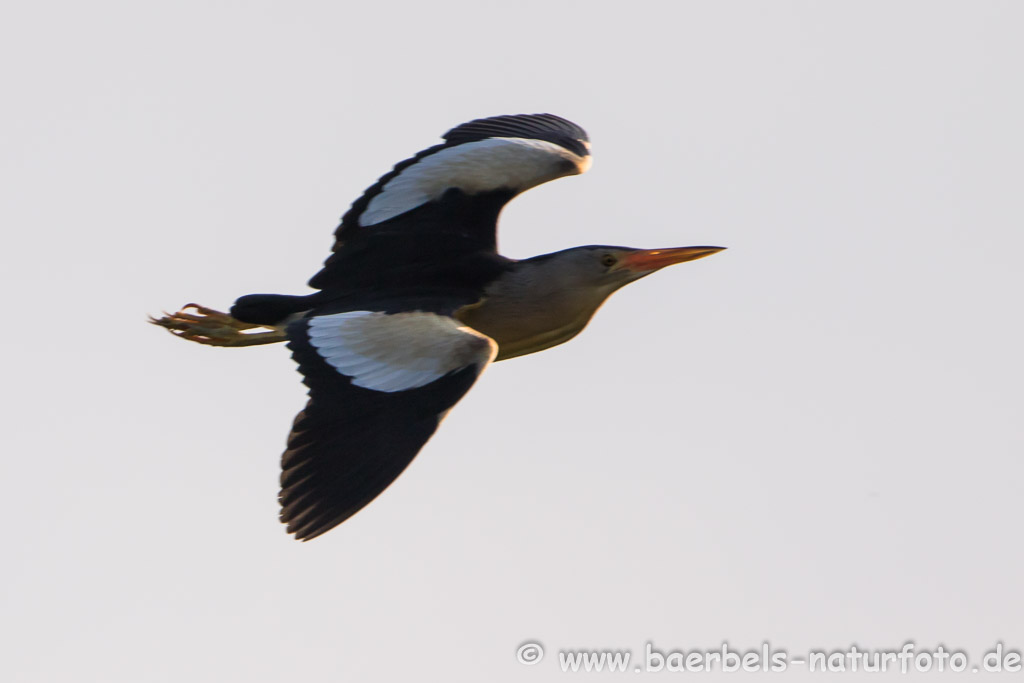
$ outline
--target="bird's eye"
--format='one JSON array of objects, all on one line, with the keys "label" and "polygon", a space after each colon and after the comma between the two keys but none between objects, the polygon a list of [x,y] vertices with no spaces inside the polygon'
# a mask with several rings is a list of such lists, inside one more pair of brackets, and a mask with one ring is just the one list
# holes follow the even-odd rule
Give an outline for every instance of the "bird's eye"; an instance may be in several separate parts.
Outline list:
[{"label": "bird's eye", "polygon": [[606,267],[611,267],[617,263],[616,257],[610,254],[605,254],[607,255],[602,256],[601,261],[602,265]]}]

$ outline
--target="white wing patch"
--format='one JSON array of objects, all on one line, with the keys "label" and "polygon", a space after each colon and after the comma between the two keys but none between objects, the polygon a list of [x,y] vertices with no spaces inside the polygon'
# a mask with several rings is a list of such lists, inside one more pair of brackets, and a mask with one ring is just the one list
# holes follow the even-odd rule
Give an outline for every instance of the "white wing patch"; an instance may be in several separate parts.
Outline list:
[{"label": "white wing patch", "polygon": [[426,312],[407,312],[391,314],[366,311],[353,311],[311,318],[308,324],[310,342],[324,360],[339,372],[350,378],[353,385],[382,392],[397,392],[424,386],[450,373],[476,363],[481,370],[495,358],[498,347],[492,339],[445,316]]},{"label": "white wing patch", "polygon": [[447,189],[456,188],[471,194],[506,188],[520,192],[563,176],[581,174],[591,166],[590,155],[582,157],[552,142],[529,139],[500,137],[466,143],[429,155],[406,169],[385,184],[380,194],[372,198],[359,218],[359,224],[365,227],[390,219],[440,197]]}]

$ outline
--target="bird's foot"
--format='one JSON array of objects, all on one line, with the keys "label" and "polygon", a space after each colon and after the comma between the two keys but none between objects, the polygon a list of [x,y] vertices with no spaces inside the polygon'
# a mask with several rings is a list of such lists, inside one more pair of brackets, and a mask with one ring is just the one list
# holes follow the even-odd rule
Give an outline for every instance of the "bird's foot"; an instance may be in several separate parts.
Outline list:
[{"label": "bird's foot", "polygon": [[165,313],[163,317],[158,318],[150,317],[148,322],[163,327],[178,337],[206,345],[229,347],[246,346],[282,342],[286,340],[285,331],[281,328],[258,325],[242,322],[225,313],[199,305],[190,303],[174,314]]}]

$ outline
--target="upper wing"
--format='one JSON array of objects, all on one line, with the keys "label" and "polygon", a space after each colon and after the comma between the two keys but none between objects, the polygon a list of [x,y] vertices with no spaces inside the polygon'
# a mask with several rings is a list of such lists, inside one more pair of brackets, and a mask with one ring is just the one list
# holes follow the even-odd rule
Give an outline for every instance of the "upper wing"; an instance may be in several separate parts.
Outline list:
[{"label": "upper wing", "polygon": [[575,124],[552,114],[496,116],[472,121],[452,129],[443,136],[444,143],[429,148],[400,163],[364,192],[344,216],[335,233],[336,241],[324,268],[309,281],[312,287],[322,289],[342,279],[346,252],[365,262],[365,251],[379,245],[381,253],[399,259],[439,246],[460,251],[495,250],[497,217],[502,207],[517,194],[548,181],[585,172],[590,167],[589,140],[584,130]]},{"label": "upper wing", "polygon": [[341,523],[375,498],[402,472],[433,433],[446,413],[468,390],[498,350],[494,341],[445,315],[423,311],[387,312],[361,310],[313,316],[288,327],[289,345],[310,390],[309,403],[296,418],[282,462],[280,503],[282,507],[281,519],[298,539],[309,540]]}]

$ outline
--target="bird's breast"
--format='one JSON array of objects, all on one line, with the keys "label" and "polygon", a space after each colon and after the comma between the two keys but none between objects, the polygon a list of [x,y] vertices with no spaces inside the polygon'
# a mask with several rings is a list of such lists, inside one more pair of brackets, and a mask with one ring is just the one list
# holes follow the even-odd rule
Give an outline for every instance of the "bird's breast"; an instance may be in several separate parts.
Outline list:
[{"label": "bird's breast", "polygon": [[581,301],[570,301],[557,297],[538,298],[506,296],[495,294],[455,311],[455,318],[475,330],[495,340],[499,346],[496,361],[533,353],[564,343],[582,331],[600,304]]}]

